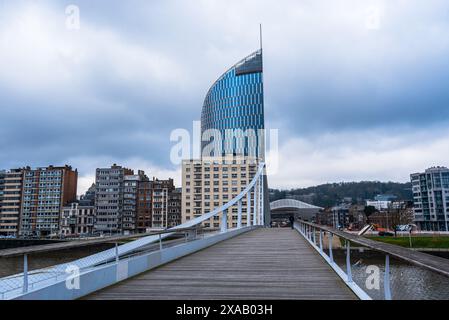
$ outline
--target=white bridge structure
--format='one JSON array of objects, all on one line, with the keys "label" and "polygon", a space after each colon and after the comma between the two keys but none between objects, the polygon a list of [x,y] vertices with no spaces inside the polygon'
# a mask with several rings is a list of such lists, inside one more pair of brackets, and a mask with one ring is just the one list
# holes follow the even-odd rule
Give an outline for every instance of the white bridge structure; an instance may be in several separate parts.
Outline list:
[{"label": "white bridge structure", "polygon": [[[376,241],[353,234],[304,221],[320,208],[292,199],[275,201],[268,207],[268,191],[264,163],[260,163],[253,179],[241,193],[223,206],[183,224],[80,259],[46,268],[28,271],[28,254],[23,252],[23,272],[0,279],[0,300],[56,300],[89,299],[265,299],[362,299],[430,299],[436,296],[449,300],[449,263],[447,259]],[[432,276],[438,285],[435,292],[425,295],[423,291],[410,289],[417,281],[409,281],[390,268],[390,259],[412,266],[423,277]],[[383,257],[385,262],[377,267],[379,290],[372,290],[366,286],[367,274],[362,261],[371,257],[374,253]],[[270,209],[272,218],[279,214],[296,214],[294,228],[270,228]],[[220,231],[199,234],[201,223],[215,217],[222,220]],[[238,209],[238,221],[236,227],[228,228],[228,214],[236,205]],[[246,222],[242,222],[243,213],[247,215]],[[242,209],[246,200],[247,210]]]}]

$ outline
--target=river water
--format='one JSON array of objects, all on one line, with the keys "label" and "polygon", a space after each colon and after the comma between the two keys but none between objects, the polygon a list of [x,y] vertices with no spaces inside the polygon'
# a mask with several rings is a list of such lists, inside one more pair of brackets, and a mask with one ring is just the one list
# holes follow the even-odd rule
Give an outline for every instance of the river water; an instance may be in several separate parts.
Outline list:
[{"label": "river water", "polygon": [[[47,267],[72,261],[84,257],[112,248],[114,244],[101,244],[94,246],[75,248],[53,252],[48,252],[36,254],[30,254],[28,257],[28,267],[30,271],[33,270]],[[0,278],[10,275],[21,273],[23,272],[23,257],[13,257],[11,258],[0,258]]]},{"label": "river water", "polygon": [[[392,300],[449,300],[449,278],[426,269],[412,265],[397,259],[390,257],[390,275]],[[351,260],[353,280],[372,298],[376,300],[385,298],[384,297],[385,256],[380,253],[366,250],[362,252],[358,250],[351,250]],[[366,283],[369,276],[367,269],[370,265],[372,269],[378,268],[379,272],[379,289],[372,287],[370,280],[368,286]],[[334,261],[346,272],[346,250],[334,250]]]}]

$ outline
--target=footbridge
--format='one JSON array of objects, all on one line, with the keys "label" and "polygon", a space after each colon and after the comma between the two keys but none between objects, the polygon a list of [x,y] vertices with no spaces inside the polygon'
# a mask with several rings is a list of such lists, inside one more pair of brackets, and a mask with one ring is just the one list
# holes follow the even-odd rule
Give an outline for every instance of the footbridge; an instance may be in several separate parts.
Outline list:
[{"label": "footbridge", "polygon": [[[399,261],[414,268],[424,276],[433,277],[442,289],[438,289],[439,298],[448,291],[449,267],[448,260],[391,245],[383,244],[361,237],[301,220],[297,220],[292,228],[271,228],[265,208],[266,188],[265,165],[261,163],[252,181],[240,194],[223,206],[179,226],[129,242],[84,258],[43,269],[28,270],[28,254],[23,254],[23,272],[0,279],[0,298],[5,300],[54,299],[243,299],[336,299],[347,300],[396,299],[407,298],[407,292],[417,292],[404,285],[411,280],[401,278],[401,274],[395,273],[393,261]],[[201,227],[203,223],[216,217],[221,220],[221,229],[214,232],[206,232]],[[238,224],[231,229],[228,221],[228,212],[237,206]],[[372,266],[363,262],[373,255],[377,257]],[[241,223],[243,214],[247,215],[245,224]],[[417,281],[416,288],[422,288]]]}]

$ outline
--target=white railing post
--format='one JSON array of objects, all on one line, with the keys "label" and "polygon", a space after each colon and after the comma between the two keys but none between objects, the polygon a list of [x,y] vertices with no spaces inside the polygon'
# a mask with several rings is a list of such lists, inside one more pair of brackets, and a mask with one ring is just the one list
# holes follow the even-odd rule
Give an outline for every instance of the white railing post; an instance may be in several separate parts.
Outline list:
[{"label": "white railing post", "polygon": [[162,251],[162,236],[163,235],[159,234],[159,250]]},{"label": "white railing post", "polygon": [[238,203],[238,216],[237,227],[240,228],[242,227],[242,200],[239,200]]},{"label": "white railing post", "polygon": [[353,281],[352,278],[351,264],[350,257],[350,241],[348,240],[346,240],[346,262],[348,282],[352,282]]},{"label": "white railing post", "polygon": [[330,231],[329,234],[329,258],[331,263],[333,263],[334,262],[333,257],[333,252],[332,248],[333,244],[333,235]]},{"label": "white railing post", "polygon": [[264,192],[264,176],[262,171],[262,175],[260,177],[261,181],[260,186],[260,209],[261,207],[260,214],[260,223],[263,227],[265,224],[265,215],[264,208],[265,210]]},{"label": "white railing post", "polygon": [[262,188],[263,190],[262,183],[262,174],[259,179],[259,225],[262,225],[262,213],[263,215],[262,208]]},{"label": "white railing post", "polygon": [[392,298],[391,294],[390,281],[390,259],[388,253],[386,256],[385,265],[384,284],[384,290],[385,300],[391,300]]},{"label": "white railing post", "polygon": [[28,261],[27,254],[24,254],[23,267],[23,293],[27,293],[28,291]]},{"label": "white railing post", "polygon": [[323,253],[323,233],[321,229],[320,228],[319,241],[320,252]]},{"label": "white railing post", "polygon": [[227,217],[228,209],[224,209],[226,210],[223,210],[222,215],[221,232],[223,233],[227,231]]},{"label": "white railing post", "polygon": [[257,193],[257,180],[256,183],[254,186],[254,195],[253,203],[254,201],[253,208],[254,212],[253,213],[253,225],[257,225]]},{"label": "white railing post", "polygon": [[316,242],[316,231],[315,227],[312,227],[312,233],[313,243],[314,245],[318,244]]},{"label": "white railing post", "polygon": [[247,222],[247,226],[251,226],[251,191],[249,190],[247,194]]},{"label": "white railing post", "polygon": [[257,209],[258,207],[257,216],[257,225],[260,225],[261,223],[261,196],[260,181],[260,177],[257,181],[257,187],[258,191],[257,195]]},{"label": "white railing post", "polygon": [[115,243],[115,260],[117,264],[119,261],[118,245],[118,243]]}]

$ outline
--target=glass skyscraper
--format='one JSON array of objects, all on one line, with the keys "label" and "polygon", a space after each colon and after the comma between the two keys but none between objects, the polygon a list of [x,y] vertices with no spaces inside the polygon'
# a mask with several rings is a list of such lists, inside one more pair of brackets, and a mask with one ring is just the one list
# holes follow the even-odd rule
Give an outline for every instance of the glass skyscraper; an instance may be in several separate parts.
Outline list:
[{"label": "glass skyscraper", "polygon": [[202,146],[202,156],[213,157],[229,155],[251,156],[260,159],[264,159],[264,106],[263,83],[263,69],[262,48],[237,63],[221,76],[212,86],[208,92],[204,101],[201,118]]}]

